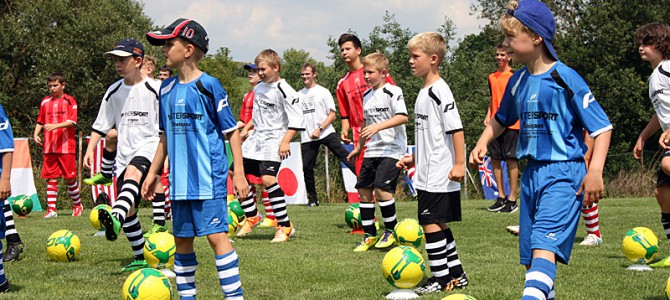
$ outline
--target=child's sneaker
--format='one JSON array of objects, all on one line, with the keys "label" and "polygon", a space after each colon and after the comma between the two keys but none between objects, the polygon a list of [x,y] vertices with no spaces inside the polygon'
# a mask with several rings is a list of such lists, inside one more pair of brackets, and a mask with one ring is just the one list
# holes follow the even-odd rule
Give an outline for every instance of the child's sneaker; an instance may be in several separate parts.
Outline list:
[{"label": "child's sneaker", "polygon": [[506,229],[509,233],[514,235],[517,236],[519,235],[520,231],[520,227],[517,225],[510,225],[512,226],[507,226]]},{"label": "child's sneaker", "polygon": [[518,206],[516,201],[509,201],[509,200],[504,203],[504,205],[496,212],[505,213],[513,213],[517,211],[518,210]]},{"label": "child's sneaker", "polygon": [[277,229],[276,233],[272,241],[271,242],[273,243],[284,242],[288,241],[290,237],[295,235],[295,229],[293,225],[291,224],[292,225],[288,227],[282,226],[278,226]]},{"label": "child's sneaker", "polygon": [[2,261],[4,262],[15,261],[19,260],[20,254],[21,253],[23,252],[24,248],[24,243],[20,241],[19,242],[11,243],[11,242],[7,244],[7,247],[4,255]]},{"label": "child's sneaker", "polygon": [[488,210],[494,212],[500,210],[504,205],[506,201],[506,198],[498,197],[496,200],[496,202],[488,208]]},{"label": "child's sneaker", "polygon": [[378,249],[381,249],[390,247],[394,245],[395,245],[396,240],[392,230],[385,230],[381,237],[377,242],[374,247]]},{"label": "child's sneaker", "polygon": [[122,268],[122,272],[129,272],[145,268],[149,268],[150,267],[146,260],[133,260],[131,263],[126,266]]},{"label": "child's sneaker", "polygon": [[44,216],[42,217],[45,218],[56,218],[57,216],[57,212],[54,210],[48,210]]},{"label": "child's sneaker", "polygon": [[4,283],[0,284],[0,293],[5,293],[10,291],[10,287],[7,279]]},{"label": "child's sneaker", "polygon": [[265,217],[261,223],[258,226],[262,228],[275,228],[278,226],[277,221],[276,219],[271,219],[267,217]]},{"label": "child's sneaker", "polygon": [[105,235],[108,240],[113,241],[117,239],[121,229],[121,225],[120,221],[115,218],[112,213],[102,208],[98,209],[98,210],[98,218],[101,224],[105,229]]},{"label": "child's sneaker", "polygon": [[78,205],[73,206],[73,210],[72,215],[74,217],[78,217],[82,215],[83,210],[83,206],[80,204]]},{"label": "child's sneaker", "polygon": [[433,277],[431,277],[421,286],[414,289],[414,291],[418,294],[424,294],[441,292],[445,290],[445,288]]},{"label": "child's sneaker", "polygon": [[354,252],[363,252],[368,251],[369,248],[376,244],[379,239],[379,237],[377,236],[373,236],[366,233],[364,236],[362,241],[355,247]]},{"label": "child's sneaker", "polygon": [[602,242],[602,238],[594,234],[588,234],[584,239],[579,245],[584,246],[596,246],[601,244]]},{"label": "child's sneaker", "polygon": [[88,185],[100,185],[109,186],[113,183],[113,179],[112,178],[108,178],[103,176],[102,173],[98,173],[93,176],[89,178],[84,179],[83,182]]},{"label": "child's sneaker", "polygon": [[670,267],[670,256],[666,257],[661,260],[651,264],[649,264],[650,267],[655,268],[665,268]]},{"label": "child's sneaker", "polygon": [[463,274],[459,276],[452,279],[447,286],[450,284],[451,284],[455,287],[453,288],[462,288],[466,287],[469,283],[466,273],[463,273]]},{"label": "child's sneaker", "polygon": [[253,228],[257,226],[261,223],[264,218],[262,214],[258,214],[255,216],[246,218],[242,226],[238,231],[236,235],[237,237],[241,237],[245,236],[251,232]]},{"label": "child's sneaker", "polygon": [[147,238],[156,233],[162,232],[166,232],[168,231],[168,227],[165,225],[159,225],[154,223],[151,229],[144,234],[144,238]]}]

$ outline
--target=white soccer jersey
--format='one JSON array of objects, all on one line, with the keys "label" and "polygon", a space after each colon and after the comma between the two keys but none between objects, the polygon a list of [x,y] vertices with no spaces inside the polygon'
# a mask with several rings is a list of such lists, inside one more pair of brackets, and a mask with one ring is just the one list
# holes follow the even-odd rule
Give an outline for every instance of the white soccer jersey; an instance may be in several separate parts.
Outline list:
[{"label": "white soccer jersey", "polygon": [[327,89],[320,85],[317,85],[310,89],[304,88],[299,92],[301,105],[304,118],[305,118],[305,130],[301,132],[301,142],[304,143],[319,140],[335,132],[335,131],[331,123],[321,131],[319,138],[313,140],[310,136],[314,131],[318,129],[331,111],[335,112],[336,111],[333,97]]},{"label": "white soccer jersey", "polygon": [[[365,92],[363,99],[363,105],[365,126],[386,121],[399,114],[407,116],[407,111],[402,91],[399,87],[387,83],[377,90],[370,89]],[[400,159],[404,156],[407,145],[407,141],[405,124],[381,130],[371,137],[367,142],[364,157],[374,158],[375,157],[387,157],[396,159]]]},{"label": "white soccer jersey", "polygon": [[252,119],[254,126],[254,131],[243,144],[243,157],[260,161],[270,161],[281,162],[278,153],[280,143],[288,129],[304,130],[304,119],[298,94],[283,78],[278,81],[271,83],[259,82],[254,89],[255,94],[254,101]]},{"label": "white soccer jersey", "polygon": [[441,79],[427,88],[421,89],[417,97],[414,110],[415,114],[415,141],[416,145],[415,156],[416,169],[413,181],[414,188],[424,191],[435,193],[446,193],[460,190],[460,183],[448,179],[448,175],[453,167],[455,161],[453,140],[452,134],[464,129],[452,94],[445,80]]},{"label": "white soccer jersey", "polygon": [[649,97],[656,112],[658,120],[663,131],[667,130],[670,126],[670,60],[664,60],[658,65],[649,78]]},{"label": "white soccer jersey", "polygon": [[92,127],[97,132],[104,136],[115,126],[118,133],[118,142],[116,160],[116,173],[121,174],[133,157],[139,156],[144,157],[152,161],[157,148],[159,139],[158,108],[158,93],[161,83],[153,80],[145,80],[133,86],[125,85],[122,79],[110,86],[104,96],[96,119]]}]

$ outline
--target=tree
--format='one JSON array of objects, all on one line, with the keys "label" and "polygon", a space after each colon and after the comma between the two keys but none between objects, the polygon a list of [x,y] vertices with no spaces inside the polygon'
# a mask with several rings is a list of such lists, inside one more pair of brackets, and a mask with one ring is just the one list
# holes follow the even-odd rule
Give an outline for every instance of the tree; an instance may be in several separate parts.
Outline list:
[{"label": "tree", "polygon": [[238,116],[241,106],[244,93],[246,92],[249,86],[246,80],[242,80],[238,79],[239,64],[233,61],[228,48],[222,47],[217,50],[214,54],[208,54],[200,61],[199,66],[201,70],[218,79],[228,94],[229,103],[235,116]]}]

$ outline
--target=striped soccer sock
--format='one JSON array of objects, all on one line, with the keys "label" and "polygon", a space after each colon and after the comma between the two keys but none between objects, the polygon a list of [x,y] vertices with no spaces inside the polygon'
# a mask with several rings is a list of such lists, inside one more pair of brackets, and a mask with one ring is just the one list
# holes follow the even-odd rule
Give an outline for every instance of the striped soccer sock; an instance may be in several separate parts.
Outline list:
[{"label": "striped soccer sock", "polygon": [[165,226],[166,225],[165,214],[165,194],[161,193],[156,193],[154,200],[150,203],[152,203],[153,213],[153,223],[161,226]]},{"label": "striped soccer sock", "polygon": [[254,217],[258,215],[258,210],[257,210],[255,201],[256,191],[255,187],[251,187],[249,191],[249,193],[246,198],[242,199],[239,199],[240,204],[245,213],[246,218],[247,217]]},{"label": "striped soccer sock", "polygon": [[129,211],[134,204],[134,201],[139,201],[139,183],[133,180],[124,180],[121,189],[120,193],[119,193],[112,209],[112,214],[123,224]]},{"label": "striped soccer sock", "polygon": [[269,219],[276,220],[269,197],[268,192],[264,190],[261,194],[262,194],[262,202],[264,206],[265,212],[265,217]]},{"label": "striped soccer sock", "polygon": [[116,155],[116,151],[111,152],[104,148],[101,163],[101,167],[100,172],[104,177],[108,178],[112,178],[113,176],[113,171],[114,163]]},{"label": "striped soccer sock", "polygon": [[138,218],[136,214],[126,218],[123,224],[123,230],[129,242],[130,242],[134,257],[135,260],[144,260],[144,255],[143,250],[145,242],[142,232],[140,223]]},{"label": "striped soccer sock", "polygon": [[177,289],[181,300],[195,300],[197,292],[195,282],[195,274],[198,264],[195,253],[175,253],[174,258],[174,269],[176,276]]},{"label": "striped soccer sock", "polygon": [[56,211],[57,207],[56,206],[58,195],[58,182],[49,180],[48,182],[47,180],[46,195],[47,199],[48,211]]},{"label": "striped soccer sock", "polygon": [[72,207],[81,205],[80,194],[80,192],[77,181],[76,179],[74,179],[66,181],[66,183],[69,195],[72,201]]},{"label": "striped soccer sock", "polygon": [[243,292],[239,275],[238,260],[238,256],[234,249],[230,252],[222,255],[215,255],[215,261],[219,280],[221,287],[226,299],[243,299]]},{"label": "striped soccer sock", "polygon": [[429,233],[425,233],[426,242],[425,247],[428,257],[429,264],[431,272],[435,278],[439,282],[443,285],[448,282],[450,273],[447,257],[447,247],[446,249],[447,242],[442,230],[437,232]]},{"label": "striped soccer sock", "polygon": [[464,272],[463,268],[457,253],[455,239],[452,232],[449,227],[441,231],[443,232],[447,242],[446,246],[447,256],[449,271],[452,277],[457,277],[461,276]]},{"label": "striped soccer sock", "polygon": [[526,272],[524,289],[523,293],[522,300],[546,300],[553,289],[557,266],[553,263],[543,258],[533,258],[530,269]]},{"label": "striped soccer sock", "polygon": [[0,240],[0,284],[2,284],[6,282],[7,280],[4,269],[3,258],[2,248],[3,248],[2,242]]},{"label": "striped soccer sock", "polygon": [[384,201],[378,201],[379,204],[383,220],[386,230],[393,230],[397,222],[396,218],[395,199],[394,198]]},{"label": "striped soccer sock", "polygon": [[589,208],[583,208],[581,212],[587,232],[587,234],[593,234],[600,238],[601,238],[601,234],[599,228],[599,213],[597,204],[593,204],[593,206]]},{"label": "striped soccer sock", "polygon": [[661,213],[662,217],[662,225],[665,232],[666,237],[669,243],[670,241],[670,213]]},{"label": "striped soccer sock", "polygon": [[360,202],[359,207],[360,210],[361,224],[365,233],[372,236],[377,236],[377,231],[374,220],[375,208],[375,202]]},{"label": "striped soccer sock", "polygon": [[287,209],[285,199],[285,195],[283,191],[277,183],[276,183],[266,188],[273,211],[279,225],[286,227],[290,227],[291,226],[289,218],[287,213]]},{"label": "striped soccer sock", "polygon": [[3,207],[5,219],[6,228],[5,229],[5,233],[6,239],[8,243],[16,243],[21,242],[21,240],[17,230],[16,229],[15,225],[12,211],[8,200],[5,200]]}]

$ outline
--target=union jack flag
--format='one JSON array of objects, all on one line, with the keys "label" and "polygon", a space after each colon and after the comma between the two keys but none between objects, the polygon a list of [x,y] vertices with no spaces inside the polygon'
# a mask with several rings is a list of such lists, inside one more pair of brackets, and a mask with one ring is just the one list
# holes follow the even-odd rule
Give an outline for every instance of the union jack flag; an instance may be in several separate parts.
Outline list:
[{"label": "union jack flag", "polygon": [[482,186],[492,187],[496,189],[497,189],[497,185],[493,176],[492,168],[491,163],[491,158],[487,156],[485,156],[483,162],[483,164],[479,164],[478,169],[480,174],[481,182]]}]

